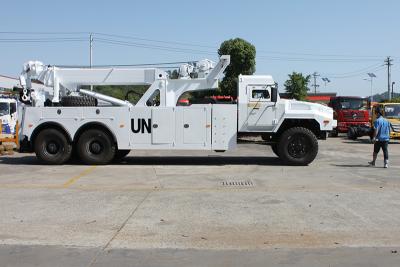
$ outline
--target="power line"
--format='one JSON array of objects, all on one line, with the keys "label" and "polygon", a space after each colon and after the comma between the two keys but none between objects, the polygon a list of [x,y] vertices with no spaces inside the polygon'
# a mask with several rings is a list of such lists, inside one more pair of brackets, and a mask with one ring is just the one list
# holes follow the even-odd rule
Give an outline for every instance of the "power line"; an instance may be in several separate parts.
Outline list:
[{"label": "power line", "polygon": [[170,41],[151,39],[138,37],[122,35],[111,34],[101,33],[95,32],[96,35],[111,37],[115,37],[121,39],[130,39],[144,41],[159,43],[169,44],[173,44],[177,45],[186,46],[201,47],[206,48],[217,49],[217,47],[205,45],[196,44],[192,43],[180,42]]},{"label": "power line", "polygon": [[29,43],[34,42],[32,43],[38,42],[42,43],[49,42],[76,42],[85,41],[85,39],[83,38],[0,38],[0,43]]},{"label": "power line", "polygon": [[89,32],[33,32],[25,31],[27,32],[9,31],[0,31],[0,34],[6,34],[19,35],[23,34],[32,35],[68,35],[79,34],[86,35],[91,33]]},{"label": "power line", "polygon": [[358,71],[350,72],[346,74],[345,72],[344,74],[332,75],[324,74],[324,76],[328,76],[331,78],[338,79],[342,79],[354,77],[365,75],[366,72],[374,72],[382,70],[385,67],[379,64],[378,66],[367,68],[361,69]]},{"label": "power line", "polygon": [[[319,62],[324,61],[328,62],[369,61],[375,61],[382,56],[373,56],[341,54],[325,54],[303,53],[286,52],[276,51],[258,50],[257,53],[260,54],[257,58],[278,61],[315,61]],[[212,49],[216,51],[219,48],[216,46],[212,46],[192,43],[186,42],[181,42],[161,40],[155,39],[145,38],[134,36],[122,35],[99,32],[30,32],[2,31],[0,34],[27,35],[81,35],[83,34],[88,35],[92,33],[97,35],[109,37],[114,37],[119,39],[112,39],[113,41],[120,42],[125,42],[124,39],[138,40],[142,41],[176,45],[181,46],[197,47],[208,48]],[[298,57],[281,57],[282,55],[301,56],[306,56],[312,58]],[[276,56],[264,56],[261,54],[267,54],[278,55]],[[177,47],[173,47],[176,49],[181,49]],[[319,58],[324,57],[326,58]]]},{"label": "power line", "polygon": [[373,59],[367,59],[357,58],[359,59],[351,58],[308,58],[288,57],[277,57],[273,56],[269,57],[263,56],[257,56],[257,59],[264,60],[279,61],[283,61],[304,62],[329,62],[327,63],[334,62],[352,63],[359,62],[377,62],[381,60]]},{"label": "power line", "polygon": [[324,73],[324,76],[342,76],[354,74],[354,73],[365,72],[373,68],[379,67],[383,65],[380,64],[374,64],[367,67],[360,69],[348,72],[342,73]]},{"label": "power line", "polygon": [[99,38],[95,38],[95,41],[97,41],[101,43],[111,44],[125,46],[143,48],[160,50],[173,52],[188,53],[188,52],[192,53],[203,54],[211,55],[215,55],[218,53],[210,51],[198,50],[186,48],[182,48],[167,46],[153,45],[141,43],[130,42],[120,41],[112,39]]},{"label": "power line", "polygon": [[339,54],[323,54],[305,53],[285,52],[274,51],[258,50],[257,49],[257,53],[269,54],[288,55],[304,56],[321,57],[336,57],[355,58],[361,58],[378,59],[383,57],[381,56],[371,56],[359,55]]}]

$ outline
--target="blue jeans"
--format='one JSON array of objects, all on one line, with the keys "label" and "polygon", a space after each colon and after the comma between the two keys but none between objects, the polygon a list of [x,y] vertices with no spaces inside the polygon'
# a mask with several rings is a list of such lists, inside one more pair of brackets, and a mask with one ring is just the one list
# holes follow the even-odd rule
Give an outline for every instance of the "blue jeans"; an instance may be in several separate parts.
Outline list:
[{"label": "blue jeans", "polygon": [[378,154],[381,148],[382,148],[382,150],[384,155],[384,159],[386,162],[389,158],[388,151],[388,145],[389,141],[376,141],[374,145],[374,153],[377,154]]}]

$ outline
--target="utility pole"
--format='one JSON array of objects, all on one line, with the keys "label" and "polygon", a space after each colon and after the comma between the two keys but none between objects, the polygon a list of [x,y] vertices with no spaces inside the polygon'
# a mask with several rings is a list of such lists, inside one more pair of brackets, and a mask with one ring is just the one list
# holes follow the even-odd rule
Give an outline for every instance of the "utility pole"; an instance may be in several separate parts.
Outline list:
[{"label": "utility pole", "polygon": [[321,86],[317,84],[317,77],[321,76],[316,72],[315,71],[312,75],[314,79],[314,84],[312,85],[314,88],[314,92],[316,95],[317,91],[317,87]]},{"label": "utility pole", "polygon": [[390,101],[392,97],[391,94],[391,66],[393,65],[392,63],[393,59],[389,58],[391,57],[389,55],[384,62],[387,67],[388,83],[388,97]]},{"label": "utility pole", "polygon": [[393,81],[392,83],[391,94],[392,100],[394,97],[394,86],[395,82]]},{"label": "utility pole", "polygon": [[[92,68],[92,58],[93,42],[93,34],[91,33],[89,37],[89,60],[90,68]],[[93,91],[93,85],[90,85],[90,90]]]}]

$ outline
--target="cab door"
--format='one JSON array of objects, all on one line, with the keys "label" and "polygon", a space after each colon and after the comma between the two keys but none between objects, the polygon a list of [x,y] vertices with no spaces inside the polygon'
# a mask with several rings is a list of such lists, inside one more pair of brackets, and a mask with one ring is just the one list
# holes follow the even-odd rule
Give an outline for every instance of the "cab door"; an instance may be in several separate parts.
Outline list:
[{"label": "cab door", "polygon": [[276,120],[276,112],[275,103],[271,101],[271,87],[266,85],[248,85],[246,89],[248,97],[247,129],[254,131],[270,131],[274,128]]}]

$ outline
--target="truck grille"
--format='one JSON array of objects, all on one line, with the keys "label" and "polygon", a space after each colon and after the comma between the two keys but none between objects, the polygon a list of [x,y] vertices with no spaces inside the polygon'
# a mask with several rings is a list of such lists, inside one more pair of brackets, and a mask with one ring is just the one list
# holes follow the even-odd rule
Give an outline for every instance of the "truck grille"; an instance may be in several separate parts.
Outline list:
[{"label": "truck grille", "polygon": [[363,121],[367,118],[365,118],[365,114],[364,112],[360,112],[354,111],[356,112],[347,111],[349,112],[344,112],[343,116],[345,120],[359,121]]}]

